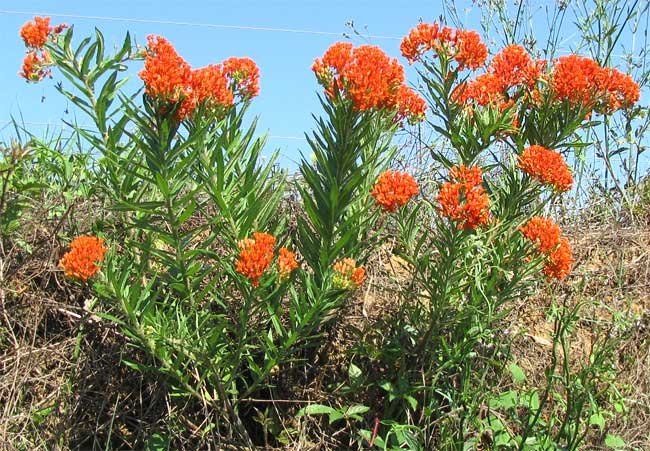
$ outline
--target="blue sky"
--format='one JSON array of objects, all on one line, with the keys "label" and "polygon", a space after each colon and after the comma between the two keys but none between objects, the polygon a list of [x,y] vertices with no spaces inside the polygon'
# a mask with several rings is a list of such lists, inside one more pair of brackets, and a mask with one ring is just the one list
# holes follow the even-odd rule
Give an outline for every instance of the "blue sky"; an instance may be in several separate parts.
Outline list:
[{"label": "blue sky", "polygon": [[[442,12],[439,3],[428,1],[392,2],[384,1],[263,1],[232,2],[212,1],[161,2],[116,0],[109,2],[95,2],[39,0],[22,1],[4,0],[0,10],[51,13],[53,25],[61,22],[74,24],[76,39],[89,35],[95,25],[102,30],[108,43],[119,44],[127,30],[132,32],[140,43],[144,43],[148,34],[160,34],[169,39],[193,67],[221,61],[230,56],[250,56],[261,68],[261,95],[253,101],[252,113],[260,116],[260,130],[271,133],[270,147],[281,149],[283,166],[293,166],[290,160],[297,160],[298,152],[308,147],[301,137],[312,125],[311,113],[318,112],[317,92],[319,88],[310,69],[315,57],[319,56],[334,42],[344,39],[343,33],[351,31],[344,25],[352,19],[360,31],[371,34],[401,38],[422,17],[431,21]],[[34,122],[61,124],[61,119],[71,119],[65,112],[67,103],[55,89],[55,83],[62,78],[54,72],[54,80],[47,80],[36,85],[27,83],[17,75],[24,53],[18,31],[22,24],[31,19],[31,15],[2,12],[0,16],[0,38],[4,44],[5,63],[0,71],[0,122],[21,115],[32,131],[44,128]],[[54,16],[54,13],[75,15],[100,16],[180,22],[294,29],[332,32],[325,35],[151,23],[140,23]],[[379,45],[392,55],[398,56],[399,39],[375,38],[362,39],[357,37],[353,40],[359,43],[364,41]],[[0,137],[5,140],[12,131],[5,127]],[[133,62],[133,74],[140,69],[142,62]],[[84,124],[85,118],[79,117],[78,121]]]},{"label": "blue sky", "polygon": [[[103,31],[107,43],[119,46],[127,30],[143,45],[148,34],[161,34],[173,43],[181,55],[195,68],[221,61],[230,56],[247,56],[253,58],[261,68],[261,95],[254,100],[251,113],[260,116],[260,132],[270,132],[269,150],[281,149],[281,166],[292,168],[301,151],[310,152],[302,137],[313,125],[312,113],[320,114],[317,94],[320,90],[310,69],[314,59],[319,56],[334,42],[345,39],[343,33],[351,34],[345,23],[352,21],[360,32],[376,36],[367,38],[353,37],[352,42],[378,44],[390,55],[399,56],[399,40],[421,19],[432,22],[443,13],[440,1],[412,1],[404,2],[382,0],[366,1],[260,1],[232,2],[200,0],[170,1],[114,0],[110,2],[93,2],[74,0],[3,0],[0,9],[0,35],[3,45],[5,63],[0,71],[0,140],[10,139],[12,132],[4,121],[21,115],[30,130],[37,134],[46,127],[39,123],[61,126],[63,120],[73,120],[74,110],[56,90],[55,83],[63,78],[54,71],[54,78],[36,85],[27,83],[17,75],[24,53],[24,47],[18,33],[19,28],[36,13],[51,15],[53,24],[62,23],[74,24],[77,41],[93,32],[95,25]],[[468,28],[480,29],[480,11],[470,0],[456,1],[460,16]],[[331,34],[302,33],[202,26],[198,24],[258,27],[326,32]],[[548,31],[543,7],[539,6],[539,20],[533,21],[538,37]],[[136,75],[143,62],[133,62],[131,71],[136,88],[139,81]],[[414,69],[407,67],[407,77],[412,83],[416,81]],[[133,19],[145,21],[104,20],[96,16]],[[89,121],[79,114],[77,121],[83,124]],[[567,36],[571,36],[570,26],[567,22]],[[69,16],[95,16],[87,18]]]}]

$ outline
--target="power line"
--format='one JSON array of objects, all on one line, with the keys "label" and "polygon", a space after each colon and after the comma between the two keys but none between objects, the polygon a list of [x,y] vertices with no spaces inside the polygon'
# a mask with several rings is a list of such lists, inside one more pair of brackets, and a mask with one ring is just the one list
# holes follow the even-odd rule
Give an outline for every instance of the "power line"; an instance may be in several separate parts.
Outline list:
[{"label": "power line", "polygon": [[[58,128],[66,129],[66,128],[70,129],[75,128],[65,123],[42,122],[32,121],[22,121],[20,122],[16,122],[19,126],[38,126]],[[304,141],[307,140],[303,137],[298,136],[294,136],[276,135],[270,134],[266,136],[270,139],[285,140],[295,140]],[[0,120],[0,125],[5,125],[5,127],[15,122],[10,120],[9,120]],[[78,124],[79,127],[91,126],[92,125],[86,124]]]},{"label": "power line", "polygon": [[[0,10],[0,14],[36,16],[44,16],[68,18],[87,20],[97,20],[115,22],[143,23],[169,25],[211,28],[274,32],[305,34],[318,35],[343,36],[346,32],[339,32],[271,27],[220,24],[193,22],[176,21],[152,19],[129,18],[123,17],[97,16],[62,13],[40,12],[12,10]],[[395,40],[401,40],[403,37],[385,35],[365,34],[354,32],[355,35],[364,38]],[[631,56],[634,60],[642,57],[638,55],[613,54],[612,56],[620,58],[627,58]],[[572,54],[573,51],[565,49],[557,49],[558,53]],[[572,36],[578,33],[576,31]]]},{"label": "power line", "polygon": [[269,135],[267,136],[272,139],[292,140],[296,140],[305,141],[306,139],[305,137],[293,136],[270,135]]},{"label": "power line", "polygon": [[[162,20],[119,17],[82,15],[76,14],[6,10],[0,10],[0,14],[23,15],[32,16],[44,16],[68,18],[87,20],[97,20],[117,22],[143,23],[169,25],[211,28],[230,29],[254,31],[260,31],[305,34],[318,35],[343,36],[345,32],[336,32],[316,30],[297,29],[270,27],[219,24]],[[365,34],[354,32],[355,35],[364,38],[395,40],[401,40],[402,37],[383,35]],[[639,55],[612,54],[612,56],[619,58],[626,58],[639,59],[643,57]],[[557,53],[570,54],[575,52],[567,49],[557,49]]]},{"label": "power line", "polygon": [[[206,23],[188,22],[164,20],[117,17],[105,16],[95,16],[74,14],[43,12],[20,11],[14,10],[0,10],[0,14],[6,14],[36,16],[45,16],[89,20],[95,20],[117,22],[146,23],[151,24],[185,26],[208,28],[233,29],[241,30],[291,33],[319,35],[343,36],[344,32],[337,32],[314,30],[284,28],[240,25],[233,25]],[[358,36],[366,38],[397,40],[402,39],[399,37],[383,35],[363,34],[357,34]]]}]

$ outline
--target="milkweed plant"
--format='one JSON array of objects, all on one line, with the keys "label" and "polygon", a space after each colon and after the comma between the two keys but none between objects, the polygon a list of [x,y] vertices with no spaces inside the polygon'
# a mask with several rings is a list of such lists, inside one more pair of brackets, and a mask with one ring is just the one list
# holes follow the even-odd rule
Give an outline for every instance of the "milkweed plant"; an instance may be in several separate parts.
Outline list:
[{"label": "milkweed plant", "polygon": [[[556,445],[576,447],[584,437],[583,413],[565,403],[565,416],[555,422],[543,413],[559,402],[546,393],[527,392],[528,408],[492,415],[497,376],[508,366],[510,335],[503,331],[512,301],[527,295],[536,284],[566,278],[574,262],[570,243],[546,209],[575,184],[567,160],[575,149],[589,145],[580,140],[581,132],[594,126],[597,115],[631,107],[639,100],[639,86],[627,75],[577,54],[537,61],[520,45],[510,44],[491,57],[477,32],[421,22],[401,41],[401,54],[418,69],[420,91],[409,86],[403,65],[376,46],[337,42],[313,63],[312,71],[323,89],[314,130],[306,135],[311,154],[302,158],[295,181],[276,168],[277,153],[265,161],[260,157],[267,138],[256,133],[256,121],[243,120],[260,89],[260,69],[251,58],[234,57],[199,68],[192,67],[163,36],[148,36],[145,47],[137,47],[128,33],[121,47],[109,52],[100,31],[74,45],[73,27],[50,25],[50,19],[37,17],[20,29],[27,51],[20,75],[32,83],[58,72],[60,93],[92,120],[93,127],[77,127],[78,134],[97,153],[96,182],[116,220],[96,229],[97,236],[78,236],[58,264],[68,279],[91,285],[100,302],[97,314],[115,323],[128,340],[152,358],[151,362],[126,362],[138,371],[153,370],[167,377],[174,390],[212,407],[222,421],[218,426],[251,447],[258,442],[244,419],[250,412],[249,399],[270,396],[279,377],[315,364],[332,328],[344,320],[352,302],[367,287],[367,259],[390,240],[409,269],[394,312],[358,331],[348,356],[353,381],[348,381],[343,396],[367,402],[345,418],[356,431],[359,447],[427,449],[493,446],[551,449]],[[436,184],[421,186],[412,175],[396,168],[396,132],[412,125],[431,127],[447,145],[430,152],[442,170],[429,176]],[[129,92],[125,70],[137,64],[140,89]],[[472,434],[491,418],[490,434]],[[304,408],[300,414],[333,412]],[[572,312],[562,311],[558,325]],[[287,210],[293,192],[294,209]],[[506,415],[514,416],[505,428]]]}]

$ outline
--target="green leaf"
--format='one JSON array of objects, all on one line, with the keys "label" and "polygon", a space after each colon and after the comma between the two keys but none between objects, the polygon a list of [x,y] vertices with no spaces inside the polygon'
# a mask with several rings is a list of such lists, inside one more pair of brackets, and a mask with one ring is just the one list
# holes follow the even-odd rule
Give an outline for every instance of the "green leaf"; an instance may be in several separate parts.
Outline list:
[{"label": "green leaf", "polygon": [[107,313],[101,312],[97,311],[99,312],[93,312],[95,315],[103,319],[105,319],[115,323],[121,326],[126,327],[126,323],[122,320],[113,315]]},{"label": "green leaf", "polygon": [[[364,429],[363,429],[358,432],[362,439],[365,439],[369,444],[372,438],[372,431]],[[374,446],[379,448],[380,449],[385,449],[386,447],[385,441],[384,441],[382,437],[378,436],[376,436],[374,440]]]},{"label": "green leaf", "polygon": [[351,385],[356,386],[357,386],[361,383],[362,377],[362,372],[360,368],[353,363],[350,363],[348,371],[348,374]]},{"label": "green leaf", "polygon": [[526,381],[526,376],[523,370],[517,365],[513,363],[511,363],[508,367],[512,375],[514,380],[518,383],[522,383]]},{"label": "green leaf", "polygon": [[618,435],[612,434],[608,434],[605,439],[605,443],[608,447],[616,449],[620,449],[625,448],[626,444],[624,440]]},{"label": "green leaf", "polygon": [[345,417],[345,416],[341,411],[335,410],[329,414],[329,424],[331,424],[338,420],[339,420]]},{"label": "green leaf", "polygon": [[589,420],[589,424],[592,425],[598,426],[601,431],[604,429],[605,425],[605,420],[604,416],[600,413],[595,413],[590,416]]},{"label": "green leaf", "polygon": [[530,395],[527,400],[528,406],[530,409],[535,410],[539,409],[540,404],[539,395],[537,391],[533,391]]},{"label": "green leaf", "polygon": [[414,397],[408,395],[403,398],[409,403],[409,404],[413,410],[417,410],[418,402]]},{"label": "green leaf", "polygon": [[134,362],[129,360],[123,359],[122,362],[124,364],[128,367],[135,370],[140,372],[144,372],[149,370],[152,368],[151,367]]},{"label": "green leaf", "polygon": [[349,407],[346,412],[346,416],[358,415],[363,414],[369,411],[371,409],[367,406],[361,405],[355,405]]},{"label": "green leaf", "polygon": [[104,56],[104,39],[103,35],[99,29],[95,28],[95,32],[96,38],[97,48],[95,64],[97,65],[101,64],[102,60]]},{"label": "green leaf", "polygon": [[56,403],[46,407],[35,411],[31,413],[32,420],[36,426],[40,424],[47,419],[48,416],[52,414],[58,405]]},{"label": "green leaf", "polygon": [[312,404],[300,410],[295,416],[300,417],[306,415],[315,415],[330,414],[337,410],[329,406],[318,404]]},{"label": "green leaf", "polygon": [[498,398],[490,400],[489,404],[492,409],[498,409],[500,408],[507,409],[515,407],[518,403],[518,399],[517,392],[513,390],[509,390],[499,395]]},{"label": "green leaf", "polygon": [[144,451],[165,451],[170,449],[170,440],[168,436],[157,433],[154,433],[148,437],[144,444]]}]

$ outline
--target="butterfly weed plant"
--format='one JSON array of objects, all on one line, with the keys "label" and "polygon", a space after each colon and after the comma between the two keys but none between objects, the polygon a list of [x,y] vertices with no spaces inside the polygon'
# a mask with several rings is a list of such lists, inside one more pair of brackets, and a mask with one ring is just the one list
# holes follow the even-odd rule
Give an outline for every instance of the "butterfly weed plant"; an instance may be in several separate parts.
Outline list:
[{"label": "butterfly weed plant", "polygon": [[[280,375],[314,365],[333,327],[340,325],[366,280],[367,259],[390,239],[409,268],[404,287],[396,295],[397,311],[358,329],[348,354],[351,380],[338,381],[344,413],[331,406],[311,405],[298,415],[329,413],[331,424],[345,419],[350,446],[402,449],[536,448],[578,447],[598,407],[597,390],[603,380],[593,371],[556,373],[557,356],[574,313],[570,305],[558,310],[553,366],[549,367],[546,392],[532,389],[513,394],[517,401],[506,406],[496,385],[507,367],[518,381],[526,378],[508,354],[513,338],[504,327],[514,300],[527,296],[537,284],[567,277],[573,261],[570,243],[544,211],[575,183],[565,157],[585,145],[578,132],[594,126],[594,116],[633,106],[639,97],[638,86],[625,74],[574,54],[549,61],[534,60],[521,45],[509,45],[490,58],[478,32],[420,23],[401,42],[402,55],[417,66],[424,91],[418,92],[407,85],[402,64],[375,46],[334,43],[311,67],[323,90],[314,131],[305,135],[312,154],[301,159],[298,177],[291,183],[275,165],[277,153],[264,162],[265,136],[256,134],[256,120],[246,125],[245,114],[259,92],[259,70],[253,59],[236,57],[193,69],[163,36],[150,36],[142,49],[127,34],[121,48],[108,53],[101,31],[75,45],[72,26],[50,26],[49,19],[37,18],[20,30],[28,50],[20,75],[35,83],[57,69],[64,79],[57,89],[92,120],[93,128],[77,127],[78,135],[99,154],[94,179],[115,219],[98,225],[98,237],[79,237],[59,264],[68,277],[89,284],[99,301],[96,314],[115,323],[130,342],[151,357],[151,362],[124,362],[138,371],[156,371],[167,378],[175,393],[195,398],[216,412],[218,430],[250,448],[261,442],[249,425],[250,399],[272,399]],[[452,151],[431,153],[443,169],[436,187],[422,191],[410,173],[394,170],[396,131],[416,122],[431,126]],[[567,387],[562,421],[547,419],[555,382]],[[291,189],[298,193],[297,228],[292,229],[282,205]],[[127,92],[126,67],[141,63],[141,90]],[[607,353],[593,365],[607,366]],[[349,405],[360,398],[369,405]]]}]

